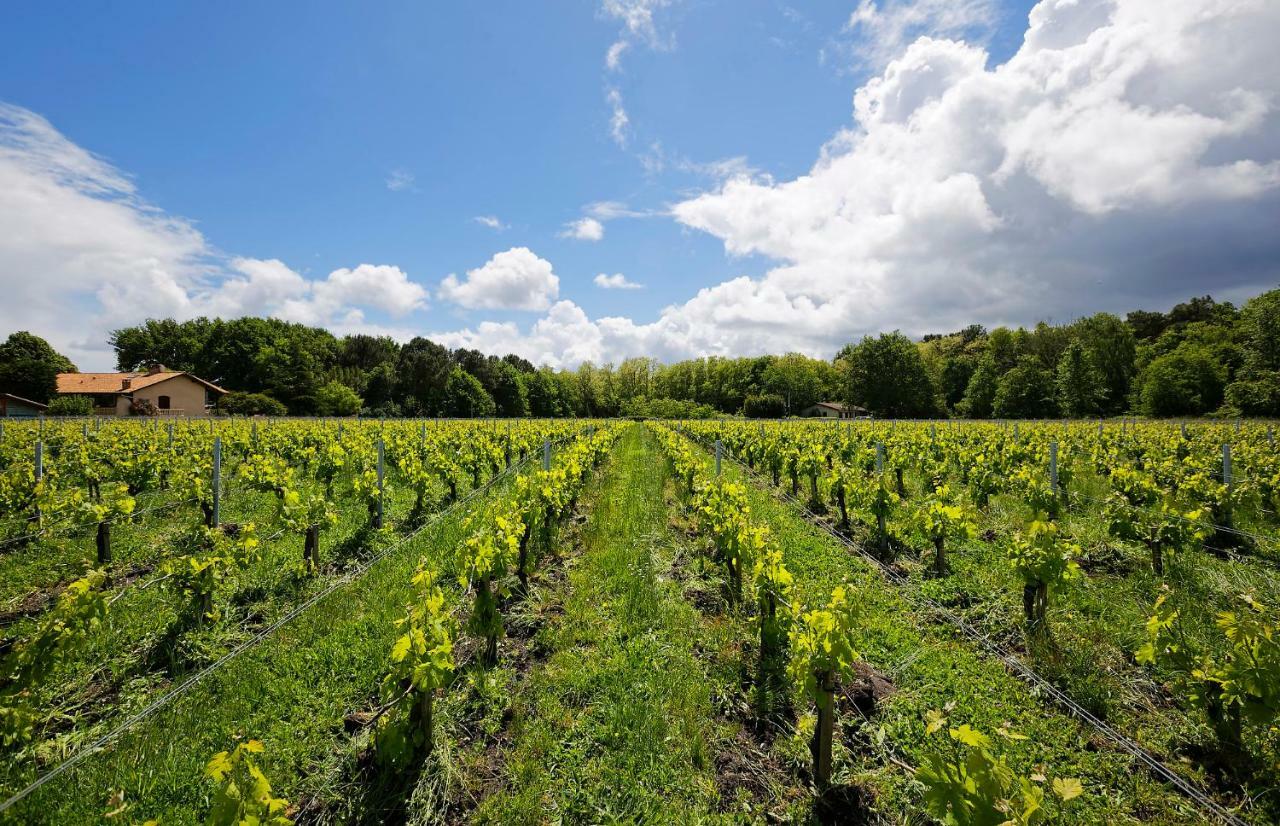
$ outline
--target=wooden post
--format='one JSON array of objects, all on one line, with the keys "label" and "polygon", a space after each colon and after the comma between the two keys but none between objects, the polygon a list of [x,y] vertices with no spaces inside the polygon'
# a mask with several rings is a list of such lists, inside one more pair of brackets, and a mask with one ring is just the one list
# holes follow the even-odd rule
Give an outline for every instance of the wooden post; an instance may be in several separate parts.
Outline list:
[{"label": "wooden post", "polygon": [[875,446],[876,452],[876,459],[875,461],[877,473],[883,473],[885,462],[885,452],[884,443],[877,441]]},{"label": "wooden post", "polygon": [[1232,469],[1231,448],[1229,443],[1222,444],[1222,466],[1223,482],[1230,492],[1233,486]]},{"label": "wooden post", "polygon": [[834,675],[830,672],[824,672],[818,679],[819,696],[817,706],[818,717],[814,732],[813,752],[815,785],[820,789],[824,789],[829,783],[831,774],[835,707],[834,696]]},{"label": "wooden post", "polygon": [[717,439],[715,442],[715,474],[718,478],[721,474],[721,469],[723,445],[721,440]]},{"label": "wooden post", "polygon": [[551,468],[551,442],[549,438],[544,439],[543,452],[543,470],[548,472]]},{"label": "wooden post", "polygon": [[110,523],[104,520],[98,523],[96,540],[97,556],[97,563],[99,566],[109,564],[112,560],[112,555],[110,529]]}]

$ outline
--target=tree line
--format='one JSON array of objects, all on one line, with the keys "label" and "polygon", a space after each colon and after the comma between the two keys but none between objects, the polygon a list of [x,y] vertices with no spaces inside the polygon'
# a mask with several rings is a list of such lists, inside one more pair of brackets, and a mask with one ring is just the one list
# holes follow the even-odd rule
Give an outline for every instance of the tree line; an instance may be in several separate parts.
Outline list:
[{"label": "tree line", "polygon": [[[1272,290],[1238,307],[1204,295],[1163,312],[1099,313],[1067,324],[985,330],[980,324],[914,341],[895,331],[848,344],[830,361],[797,354],[699,358],[664,364],[644,356],[602,366],[587,362],[572,371],[540,367],[517,355],[491,356],[472,349],[450,349],[420,336],[402,345],[391,338],[358,334],[338,337],[324,329],[267,318],[154,320],[114,331],[110,338],[120,370],[140,370],[157,363],[194,374],[232,391],[219,405],[228,413],[313,415],[567,417],[655,416],[695,418],[724,414],[769,417],[799,415],[818,401],[844,401],[881,417],[1053,418],[1143,414],[1153,416],[1280,415],[1280,290]],[[75,367],[37,335],[16,331],[0,347],[0,390],[41,402],[54,395],[54,375]]]}]

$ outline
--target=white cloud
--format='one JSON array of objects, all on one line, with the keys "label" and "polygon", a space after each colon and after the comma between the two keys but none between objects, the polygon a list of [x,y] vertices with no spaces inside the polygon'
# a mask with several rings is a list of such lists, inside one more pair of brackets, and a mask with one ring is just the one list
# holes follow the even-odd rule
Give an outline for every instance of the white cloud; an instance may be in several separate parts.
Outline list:
[{"label": "white cloud", "polygon": [[495,255],[481,267],[469,270],[465,281],[460,281],[453,273],[446,277],[440,286],[439,297],[471,309],[543,310],[551,306],[551,302],[558,296],[559,278],[554,274],[551,263],[539,257],[526,247],[514,247]]},{"label": "white cloud", "polygon": [[606,99],[611,108],[610,125],[610,134],[615,143],[621,148],[626,148],[628,141],[628,132],[630,120],[623,103],[620,91],[616,88],[611,88],[607,90]]},{"label": "white cloud", "polygon": [[392,191],[400,191],[409,190],[414,187],[415,177],[412,173],[402,169],[397,169],[391,171],[386,180],[386,188]]},{"label": "white cloud", "polygon": [[778,263],[760,278],[741,277],[707,288],[644,325],[622,318],[591,319],[567,301],[523,333],[513,324],[493,331],[503,345],[533,360],[572,365],[574,357],[610,362],[641,353],[663,358],[796,350],[829,357],[843,342],[895,327],[912,334],[958,329],[967,323],[1032,323],[1050,313],[1057,322],[1102,309],[1159,308],[1196,294],[1239,295],[1274,287],[1280,274],[1280,128],[1280,4],[1263,0],[1204,0],[1171,4],[1160,0],[1044,0],[1032,11],[1024,45],[1006,64],[991,68],[983,48],[943,39],[919,38],[854,95],[854,123],[824,146],[809,173],[788,181],[733,176],[712,191],[675,204],[671,212],[680,223],[720,238],[730,256],[763,255]]},{"label": "white cloud", "polygon": [[477,216],[473,218],[474,221],[492,229],[501,231],[509,228],[509,225],[503,223],[498,217],[491,215],[485,215],[483,216]]},{"label": "white cloud", "polygon": [[105,369],[115,361],[106,339],[111,329],[155,317],[274,315],[325,324],[339,324],[362,317],[361,307],[396,314],[426,306],[427,291],[409,281],[399,268],[363,264],[353,269],[335,270],[324,280],[309,280],[277,260],[230,258],[215,250],[189,222],[168,215],[140,198],[130,178],[107,162],[71,142],[38,114],[0,102],[0,235],[0,330],[27,329],[45,337],[84,369]]},{"label": "white cloud", "polygon": [[671,5],[672,0],[603,0],[601,10],[604,15],[619,21],[623,26],[624,36],[644,41],[653,48],[664,48],[669,46],[668,37],[660,33],[655,21],[655,12]]},{"label": "white cloud", "polygon": [[846,29],[855,36],[853,48],[856,61],[864,65],[881,66],[901,53],[905,47],[920,36],[955,38],[982,39],[989,33],[996,20],[996,3],[992,0],[888,0],[878,3],[873,0],[862,0],[847,22]]},{"label": "white cloud", "polygon": [[584,217],[567,224],[565,230],[558,234],[561,237],[594,242],[602,240],[604,236],[604,227],[600,220],[590,217]]},{"label": "white cloud", "polygon": [[618,40],[613,43],[607,51],[605,60],[606,68],[611,71],[618,71],[621,67],[621,59],[622,55],[629,47],[629,43],[625,40]]},{"label": "white cloud", "polygon": [[601,273],[595,276],[594,281],[595,285],[603,289],[621,289],[628,290],[641,289],[644,285],[628,280],[624,274],[620,273],[609,274]]}]

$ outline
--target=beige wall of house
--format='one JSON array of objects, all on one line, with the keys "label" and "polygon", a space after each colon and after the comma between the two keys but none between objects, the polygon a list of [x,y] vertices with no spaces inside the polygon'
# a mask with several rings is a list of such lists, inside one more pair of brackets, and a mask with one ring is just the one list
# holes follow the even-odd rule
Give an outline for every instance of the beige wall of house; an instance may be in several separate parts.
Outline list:
[{"label": "beige wall of house", "polygon": [[[196,417],[207,416],[205,405],[206,387],[184,375],[180,375],[173,378],[132,391],[133,398],[146,400],[155,405],[162,415],[172,415]],[[122,397],[124,415],[128,415],[129,401]],[[168,396],[168,411],[161,403],[161,396]]]}]

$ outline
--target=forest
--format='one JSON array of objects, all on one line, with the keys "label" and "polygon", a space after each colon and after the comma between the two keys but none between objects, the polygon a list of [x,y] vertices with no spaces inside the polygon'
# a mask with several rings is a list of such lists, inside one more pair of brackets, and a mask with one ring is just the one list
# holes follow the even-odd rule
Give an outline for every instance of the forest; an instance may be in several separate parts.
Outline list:
[{"label": "forest", "polygon": [[[1067,323],[991,329],[975,324],[953,333],[925,335],[917,342],[894,330],[848,343],[829,361],[795,353],[741,357],[711,356],[666,364],[642,356],[615,364],[583,363],[573,370],[539,366],[516,354],[494,355],[468,349],[451,350],[422,336],[401,344],[390,338],[358,334],[337,337],[325,329],[269,318],[152,320],[114,331],[110,339],[120,371],[158,364],[193,373],[230,391],[219,406],[229,414],[306,415],[564,417],[648,416],[702,418],[720,415],[772,418],[799,415],[817,401],[846,401],[878,417],[1077,418],[1134,414],[1156,417],[1280,415],[1280,290],[1271,290],[1237,306],[1205,295],[1173,306],[1166,312],[1135,309],[1123,318],[1105,311]],[[0,347],[0,391],[43,402],[52,397],[55,374],[75,367],[37,335],[16,331]]]}]

